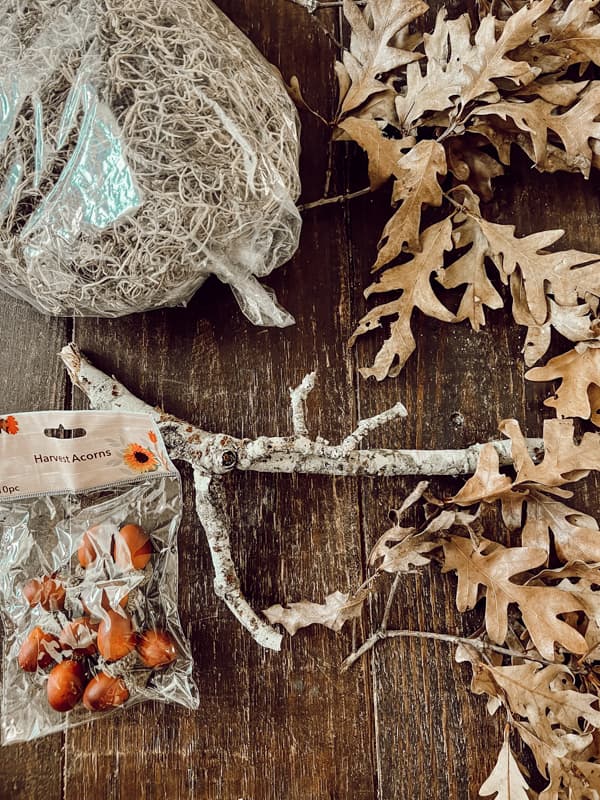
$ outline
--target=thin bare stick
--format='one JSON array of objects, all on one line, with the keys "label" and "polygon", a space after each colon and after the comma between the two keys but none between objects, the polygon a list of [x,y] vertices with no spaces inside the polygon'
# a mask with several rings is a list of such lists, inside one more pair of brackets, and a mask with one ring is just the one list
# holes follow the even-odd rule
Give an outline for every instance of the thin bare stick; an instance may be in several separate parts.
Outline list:
[{"label": "thin bare stick", "polygon": [[380,626],[380,631],[386,632],[394,598],[402,578],[402,573],[398,572],[396,575],[388,595],[384,612]]},{"label": "thin bare stick", "polygon": [[297,206],[300,212],[323,206],[340,203],[343,203],[368,194],[372,191],[370,187],[366,187],[364,188],[353,192],[335,196],[322,198],[318,200],[299,205]]},{"label": "thin bare stick", "polygon": [[[311,441],[304,437],[260,437],[254,440],[243,440],[238,451],[237,469],[265,472],[367,476],[397,476],[401,475],[420,476],[442,475],[454,477],[471,474],[475,471],[483,444],[477,444],[461,450],[395,450],[387,449],[353,450],[344,454],[339,446],[329,445],[319,441]],[[499,456],[501,465],[512,465],[510,440],[492,442]],[[537,458],[543,450],[543,441],[539,439],[529,439],[526,444],[532,457]]]},{"label": "thin bare stick", "polygon": [[148,414],[159,423],[161,417],[160,412],[131,393],[123,384],[99,370],[81,354],[77,347],[73,345],[67,345],[61,352],[61,358],[73,383],[86,394],[93,408],[118,410],[144,413]]},{"label": "thin bare stick", "polygon": [[[432,475],[457,476],[471,474],[475,471],[483,444],[475,444],[465,449],[449,450],[403,450],[379,449],[343,451],[341,446],[330,445],[319,439],[313,441],[304,436],[278,437],[259,437],[255,439],[240,439],[221,433],[211,433],[144,403],[127,390],[119,381],[96,369],[72,343],[65,347],[61,353],[72,380],[88,397],[95,409],[140,411],[151,414],[158,423],[172,458],[186,461],[194,467],[211,474],[221,474],[233,469],[277,473],[291,473],[357,476]],[[509,439],[493,442],[503,466],[512,464],[511,443]],[[532,457],[537,459],[543,451],[543,439],[527,439],[527,448]],[[373,420],[389,419],[390,410],[376,416]],[[354,442],[361,425],[356,432],[344,440]],[[401,416],[396,405],[392,416]]]},{"label": "thin bare stick", "polygon": [[[306,8],[311,15],[317,10],[331,8],[340,8],[343,4],[343,0],[291,0],[294,4],[300,5]],[[360,6],[365,4],[366,0],[356,0],[356,5]]]},{"label": "thin bare stick", "polygon": [[378,642],[385,639],[400,638],[409,638],[430,639],[445,642],[456,645],[461,644],[472,647],[480,652],[491,651],[513,657],[548,665],[555,663],[537,656],[532,656],[522,652],[518,652],[481,640],[447,634],[443,634],[424,631],[404,630],[384,630],[380,629],[366,640],[359,649],[349,655],[343,662],[341,667],[342,671],[346,671],[367,652],[373,648]]}]

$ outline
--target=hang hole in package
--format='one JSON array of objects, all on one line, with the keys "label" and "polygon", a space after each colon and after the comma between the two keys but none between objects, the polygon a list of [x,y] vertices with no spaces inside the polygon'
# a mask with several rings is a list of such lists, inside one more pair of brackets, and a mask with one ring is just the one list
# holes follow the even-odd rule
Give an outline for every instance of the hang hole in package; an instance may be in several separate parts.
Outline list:
[{"label": "hang hole in package", "polygon": [[189,645],[183,634],[177,610],[178,568],[176,535],[182,512],[181,482],[152,419],[144,414],[59,411],[8,415],[0,418],[0,609],[4,626],[0,729],[2,744],[25,741],[83,723],[147,699],[178,703],[189,708],[198,708],[198,693],[192,678],[192,660]]}]

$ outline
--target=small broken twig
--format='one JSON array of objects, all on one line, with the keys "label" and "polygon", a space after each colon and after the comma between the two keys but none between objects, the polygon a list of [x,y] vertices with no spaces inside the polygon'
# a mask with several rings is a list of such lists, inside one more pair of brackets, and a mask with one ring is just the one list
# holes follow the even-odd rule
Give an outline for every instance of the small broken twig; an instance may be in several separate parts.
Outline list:
[{"label": "small broken twig", "polygon": [[365,187],[365,188],[352,192],[331,197],[325,197],[318,200],[302,204],[297,206],[300,212],[323,206],[334,204],[344,203],[370,193],[372,191],[371,187]]}]

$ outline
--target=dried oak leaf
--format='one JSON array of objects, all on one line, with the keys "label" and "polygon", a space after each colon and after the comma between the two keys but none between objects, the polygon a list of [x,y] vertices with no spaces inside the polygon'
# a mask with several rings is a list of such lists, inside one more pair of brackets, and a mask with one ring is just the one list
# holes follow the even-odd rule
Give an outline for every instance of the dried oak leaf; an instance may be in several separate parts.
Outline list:
[{"label": "dried oak leaf", "polygon": [[489,244],[478,223],[479,209],[479,199],[466,186],[459,187],[465,193],[464,202],[465,212],[461,211],[454,217],[455,226],[452,236],[456,249],[469,248],[447,268],[438,271],[437,279],[442,286],[449,289],[466,285],[456,316],[457,323],[468,318],[472,328],[477,331],[485,324],[485,316],[484,307],[498,309],[503,307],[503,300],[490,280],[486,267],[486,258],[489,254]]},{"label": "dried oak leaf", "polygon": [[531,730],[560,757],[569,753],[569,740],[565,740],[565,734],[574,734],[576,738],[585,734],[585,724],[600,728],[600,712],[595,706],[598,700],[596,695],[578,690],[568,667],[558,664],[542,665],[532,662],[510,666],[484,666],[503,693],[512,714],[528,721]]},{"label": "dried oak leaf", "polygon": [[528,792],[529,786],[522,771],[524,769],[519,763],[511,750],[507,726],[505,730],[504,741],[493,770],[479,790],[479,797],[486,797],[493,796],[494,800],[531,800]]},{"label": "dried oak leaf", "polygon": [[454,315],[444,307],[434,294],[430,284],[430,275],[443,266],[444,253],[452,248],[452,221],[448,218],[427,228],[422,235],[423,250],[412,257],[410,261],[386,270],[378,282],[371,284],[365,292],[365,297],[375,292],[402,291],[401,297],[374,308],[361,319],[349,342],[351,346],[359,336],[381,326],[384,318],[392,316],[398,317],[391,325],[390,335],[377,354],[373,367],[359,370],[364,377],[375,376],[378,380],[398,374],[417,346],[411,329],[411,318],[413,310],[417,308],[430,316],[449,322],[454,321]]},{"label": "dried oak leaf", "polygon": [[[475,694],[488,694],[488,711],[492,714],[502,705],[507,705],[511,712],[511,725],[532,752],[539,772],[549,779],[549,783],[539,796],[538,800],[583,800],[589,797],[586,793],[563,794],[561,789],[582,789],[589,775],[589,787],[597,786],[599,766],[585,761],[593,738],[592,732],[582,733],[576,716],[586,710],[589,715],[581,714],[581,719],[587,721],[588,727],[597,724],[597,713],[593,707],[595,695],[578,692],[566,667],[559,665],[548,667],[529,662],[519,667],[504,667],[500,664],[484,663],[478,652],[472,648],[458,647],[456,661],[471,663],[473,674],[471,689]],[[593,769],[578,770],[584,764],[590,765]],[[563,713],[557,716],[555,712],[557,708]],[[592,793],[589,798],[598,800]],[[577,698],[582,693],[583,699]]]},{"label": "dried oak leaf", "polygon": [[[522,531],[522,545],[528,547],[542,547],[549,556],[551,551],[550,538],[551,533],[557,557],[564,562],[577,561],[591,563],[600,562],[600,532],[597,521],[592,517],[568,506],[552,496],[538,490],[529,490],[525,498],[526,512],[526,521]],[[600,580],[600,574],[596,576]]]},{"label": "dried oak leaf", "polygon": [[502,225],[479,218],[477,221],[488,243],[488,254],[493,260],[501,274],[508,277],[519,268],[523,283],[522,299],[535,323],[541,325],[547,322],[549,313],[547,294],[553,295],[556,302],[562,305],[572,305],[589,295],[600,296],[600,271],[598,267],[600,260],[598,255],[575,250],[548,252],[543,249],[553,244],[565,234],[563,230],[542,231],[518,239],[515,235],[515,227],[511,225]]},{"label": "dried oak leaf", "polygon": [[379,188],[392,176],[403,178],[406,170],[401,163],[406,150],[415,145],[415,138],[409,137],[399,140],[385,136],[380,125],[374,120],[350,116],[339,123],[339,127],[367,153],[370,184],[372,190]]},{"label": "dried oak leaf", "polygon": [[574,424],[572,419],[556,419],[544,421],[543,429],[544,449],[544,459],[536,465],[529,454],[526,441],[516,420],[511,419],[500,422],[499,430],[510,438],[512,454],[517,476],[513,485],[517,487],[525,483],[535,483],[545,487],[558,487],[570,482],[576,481],[587,476],[591,470],[600,470],[600,435],[596,433],[585,433],[578,444],[574,441]]},{"label": "dried oak leaf", "polygon": [[364,597],[356,599],[351,596],[337,591],[326,597],[324,605],[306,601],[291,603],[288,607],[284,607],[279,604],[271,606],[263,612],[271,624],[279,623],[287,630],[290,635],[294,635],[299,629],[314,624],[322,625],[334,631],[339,632],[347,620],[360,616]]},{"label": "dried oak leaf", "polygon": [[432,140],[421,140],[407,153],[401,156],[393,173],[396,177],[392,199],[394,203],[401,203],[398,209],[387,223],[383,231],[377,261],[372,269],[377,270],[397,257],[401,252],[405,243],[414,252],[422,250],[420,236],[421,214],[424,206],[440,206],[443,198],[442,190],[437,175],[443,176],[447,174],[446,154],[442,145]]},{"label": "dried oak leaf", "polygon": [[530,367],[546,354],[551,342],[552,327],[561,335],[572,342],[590,341],[596,338],[600,332],[599,321],[592,316],[592,309],[588,303],[564,306],[556,303],[552,298],[548,296],[548,316],[546,322],[538,324],[530,314],[524,290],[522,278],[519,272],[514,272],[510,277],[510,285],[512,300],[512,314],[516,323],[527,327],[527,332],[523,349],[525,364]]},{"label": "dried oak leaf", "polygon": [[589,80],[578,81],[562,80],[558,80],[555,74],[550,76],[543,76],[524,87],[521,87],[511,95],[515,98],[524,98],[537,96],[550,103],[558,107],[570,106],[576,102],[582,92],[589,84]]},{"label": "dried oak leaf", "polygon": [[600,24],[592,9],[596,4],[595,0],[572,0],[564,5],[564,10],[558,10],[548,14],[539,21],[536,32],[528,46],[516,51],[514,57],[522,56],[530,59],[535,55],[535,64],[544,72],[564,71],[573,64],[585,64],[589,61],[600,65]]},{"label": "dried oak leaf", "polygon": [[600,800],[600,764],[589,761],[579,761],[568,759],[561,759],[554,768],[550,785],[539,794],[538,800]]},{"label": "dried oak leaf", "polygon": [[453,108],[462,109],[472,101],[483,98],[491,102],[499,99],[498,88],[494,80],[507,79],[517,85],[529,83],[539,74],[539,69],[524,61],[514,61],[508,56],[509,52],[529,40],[535,30],[534,24],[551,6],[553,0],[540,0],[522,8],[506,22],[498,39],[496,35],[497,20],[492,14],[483,18],[473,37],[469,17],[465,14],[455,20],[447,20],[444,9],[439,11],[433,33],[424,37],[424,49],[426,57],[426,73],[422,73],[419,64],[409,64],[406,70],[406,90],[396,100],[396,109],[402,130],[411,131],[428,112],[438,112]]},{"label": "dried oak leaf", "polygon": [[[544,571],[536,577],[544,582],[555,581],[559,588],[570,591],[581,602],[583,610],[587,618],[587,623],[583,629],[588,648],[588,652],[585,657],[585,661],[597,661],[600,642],[600,591],[598,587],[600,583],[600,571],[597,565],[578,562],[574,562],[557,569]],[[589,555],[587,560],[591,561]]]},{"label": "dried oak leaf", "polygon": [[475,547],[472,540],[454,536],[444,543],[444,572],[456,570],[458,578],[456,603],[460,613],[474,608],[480,598],[480,589],[485,589],[486,604],[485,615],[486,630],[491,640],[502,645],[507,635],[509,605],[516,604],[519,608],[525,625],[538,652],[548,660],[554,659],[554,643],[561,645],[569,652],[581,654],[587,651],[586,641],[579,632],[558,617],[560,615],[581,610],[581,603],[569,593],[554,587],[520,585],[511,579],[546,563],[546,552],[540,548],[515,547],[507,548],[483,538],[479,547]]},{"label": "dried oak leaf", "polygon": [[415,528],[403,528],[394,526],[383,534],[372,549],[369,558],[369,564],[389,573],[409,572],[416,568],[428,565],[431,561],[426,555],[439,546],[437,541],[429,541],[418,534]]},{"label": "dried oak leaf", "polygon": [[559,379],[561,383],[555,394],[544,401],[545,405],[556,409],[557,415],[561,417],[578,417],[596,422],[598,407],[592,407],[591,400],[596,400],[598,395],[595,387],[600,386],[600,342],[582,342],[573,349],[552,359],[544,366],[531,369],[525,374],[526,378],[533,381],[550,381]]},{"label": "dried oak leaf", "polygon": [[341,74],[340,89],[345,91],[341,105],[341,114],[345,115],[362,105],[373,95],[386,90],[386,85],[380,78],[386,74],[422,57],[420,53],[415,53],[413,49],[417,42],[413,38],[402,35],[411,23],[428,11],[428,5],[420,0],[371,0],[364,12],[351,0],[344,0],[343,9],[352,31],[349,51],[344,52],[343,63],[338,66],[338,78]]},{"label": "dried oak leaf", "polygon": [[[592,738],[591,734],[578,735],[565,733],[550,745],[537,735],[530,725],[513,720],[513,726],[533,754],[539,772],[550,780],[538,797],[538,800],[600,800],[596,794],[588,794],[582,790],[587,780],[584,776],[584,771],[579,768],[587,762],[577,759],[577,750],[584,750]],[[591,781],[588,788],[592,788],[597,779],[591,772]],[[569,791],[571,787],[576,790],[575,795]]]},{"label": "dried oak leaf", "polygon": [[528,102],[507,99],[497,103],[475,109],[473,113],[479,116],[493,115],[505,120],[508,116],[519,129],[526,132],[531,138],[534,162],[541,168],[545,167],[549,131],[553,132],[562,142],[566,164],[588,177],[591,169],[593,156],[590,140],[600,139],[600,122],[596,122],[600,97],[600,82],[594,81],[583,91],[578,101],[562,114],[557,113],[557,106],[541,98]]},{"label": "dried oak leaf", "polygon": [[[492,503],[500,499],[504,523],[511,529],[521,528],[522,511],[525,507],[525,521],[522,531],[522,546],[543,549],[548,557],[551,551],[551,536],[556,554],[561,561],[600,562],[600,531],[594,518],[568,506],[556,497],[556,489],[536,483],[531,477],[548,480],[554,486],[573,478],[573,423],[559,428],[551,422],[545,430],[548,461],[545,468],[541,465],[534,465],[532,460],[522,452],[524,441],[520,433],[509,424],[503,430],[511,432],[515,440],[515,454],[523,477],[528,475],[530,480],[513,482],[509,477],[500,473],[498,453],[491,443],[482,447],[476,471],[457,494],[447,500],[446,505],[470,506],[482,502]],[[599,448],[600,442],[591,439],[590,451]],[[583,469],[581,475],[588,474]]]},{"label": "dried oak leaf", "polygon": [[[466,14],[453,21],[447,21],[445,9],[439,9],[433,34],[424,34],[425,74],[418,63],[409,64],[406,69],[406,88],[396,99],[395,106],[400,128],[405,131],[414,131],[422,118],[429,112],[440,112],[453,108],[460,93],[465,77],[460,67],[461,54],[465,47],[470,47],[470,24]],[[453,45],[455,49],[454,59],[451,49]]]},{"label": "dried oak leaf", "polygon": [[414,568],[428,565],[431,561],[426,555],[439,548],[441,540],[435,535],[458,525],[468,527],[475,521],[476,516],[453,510],[442,510],[433,516],[429,522],[421,529],[414,527],[403,527],[395,525],[386,531],[377,542],[370,553],[369,560],[370,566],[375,566],[380,570],[392,573],[407,572]]},{"label": "dried oak leaf", "polygon": [[488,443],[482,446],[475,472],[458,493],[447,500],[446,505],[470,506],[479,503],[493,503],[497,500],[501,500],[502,515],[505,525],[511,530],[516,530],[521,527],[522,509],[524,501],[527,496],[527,489],[522,487],[514,489],[513,480],[509,477],[500,473],[499,466],[499,456],[493,444]]},{"label": "dried oak leaf", "polygon": [[535,32],[537,21],[551,8],[553,0],[541,0],[527,4],[509,17],[502,29],[500,37],[496,41],[496,19],[492,14],[483,18],[475,35],[474,44],[462,66],[465,72],[467,80],[461,92],[461,106],[465,106],[470,102],[485,95],[497,95],[497,86],[492,82],[496,79],[509,79],[516,84],[527,84],[539,74],[539,68],[532,66],[525,61],[514,61],[506,55],[529,40]]}]

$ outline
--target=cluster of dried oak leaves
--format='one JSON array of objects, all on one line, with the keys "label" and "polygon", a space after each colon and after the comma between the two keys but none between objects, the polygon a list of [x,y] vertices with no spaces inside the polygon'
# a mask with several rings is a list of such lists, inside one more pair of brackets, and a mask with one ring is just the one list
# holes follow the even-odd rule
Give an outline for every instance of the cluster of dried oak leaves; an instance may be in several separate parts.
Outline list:
[{"label": "cluster of dried oak leaves", "polygon": [[[514,321],[527,327],[525,358],[528,367],[544,357],[553,329],[576,346],[526,375],[530,380],[561,380],[557,393],[546,402],[561,418],[544,423],[545,458],[537,465],[531,458],[516,420],[503,421],[501,431],[512,439],[513,472],[501,471],[493,444],[484,447],[475,475],[450,499],[433,497],[422,482],[396,513],[396,524],[380,538],[369,557],[373,573],[355,594],[333,593],[323,605],[306,602],[266,610],[270,621],[282,623],[290,633],[315,622],[339,631],[347,620],[359,617],[366,599],[384,572],[396,575],[379,630],[348,658],[347,665],[381,639],[415,633],[387,630],[390,602],[401,575],[436,562],[458,576],[456,603],[462,612],[485,600],[485,633],[470,640],[437,635],[458,644],[457,659],[472,663],[474,693],[487,694],[490,714],[503,707],[507,719],[506,736],[495,768],[479,792],[503,800],[600,799],[600,531],[597,521],[567,504],[573,493],[562,487],[600,469],[600,433],[588,432],[575,440],[574,417],[600,426],[600,255],[572,250],[547,252],[564,233],[555,229],[518,238],[513,227],[484,219],[479,206],[491,197],[491,182],[510,162],[512,144],[521,148],[539,170],[589,173],[600,161],[600,81],[593,78],[591,65],[600,66],[600,19],[595,10],[598,0],[480,1],[477,26],[465,15],[451,20],[440,10],[432,34],[419,35],[413,25],[429,8],[422,0],[369,0],[363,10],[351,0],[343,0],[344,12],[351,29],[351,43],[337,67],[341,95],[337,126],[338,137],[355,140],[368,154],[371,189],[393,178],[394,213],[384,229],[373,271],[385,269],[365,293],[395,293],[394,298],[363,316],[352,339],[391,321],[390,335],[364,376],[397,375],[416,347],[410,322],[414,309],[449,323],[468,319],[475,330],[485,323],[485,309],[504,306],[494,280],[510,285]],[[546,788],[534,793],[508,742],[513,730],[530,749]],[[497,515],[496,530],[503,524],[518,545],[509,547],[485,537],[492,508]],[[452,313],[441,300],[444,288],[463,290],[458,312]],[[400,517],[419,508],[420,523],[403,528]],[[425,226],[423,210],[438,206],[438,220]]]}]

